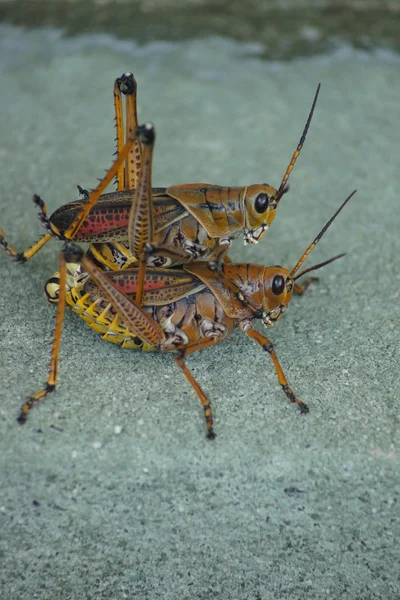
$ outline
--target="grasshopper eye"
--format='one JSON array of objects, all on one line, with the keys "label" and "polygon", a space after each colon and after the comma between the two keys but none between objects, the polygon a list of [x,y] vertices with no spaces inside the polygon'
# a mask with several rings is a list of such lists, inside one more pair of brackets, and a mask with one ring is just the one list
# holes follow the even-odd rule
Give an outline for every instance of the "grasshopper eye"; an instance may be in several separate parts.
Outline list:
[{"label": "grasshopper eye", "polygon": [[265,212],[267,210],[269,202],[269,198],[267,194],[265,193],[261,193],[256,197],[255,202],[255,208],[256,212],[260,214]]},{"label": "grasshopper eye", "polygon": [[279,295],[282,294],[285,288],[285,281],[284,277],[280,275],[276,275],[273,280],[272,283],[272,291],[275,295]]}]

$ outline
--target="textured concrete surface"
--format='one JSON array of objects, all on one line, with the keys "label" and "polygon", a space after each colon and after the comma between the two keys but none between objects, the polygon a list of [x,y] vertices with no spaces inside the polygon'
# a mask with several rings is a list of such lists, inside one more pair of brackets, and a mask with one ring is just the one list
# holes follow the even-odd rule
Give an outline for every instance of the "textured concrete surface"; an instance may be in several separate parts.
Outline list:
[{"label": "textured concrete surface", "polygon": [[0,222],[11,243],[22,250],[42,234],[30,196],[40,192],[50,211],[76,196],[75,184],[91,187],[109,163],[113,151],[112,82],[127,69],[134,71],[140,87],[139,118],[154,120],[158,133],[154,173],[156,186],[194,180],[238,186],[264,181],[277,186],[302,130],[317,83],[322,82],[321,96],[307,141],[272,229],[258,247],[235,246],[234,258],[291,267],[348,193],[360,190],[309,259],[309,265],[344,251],[348,256],[320,272],[320,281],[303,298],[296,298],[270,335],[293,388],[311,409],[305,417],[285,400],[268,357],[239,332],[216,348],[191,356],[187,363],[213,401],[217,440],[207,442],[200,405],[169,356],[142,355],[105,344],[74,315],[66,313],[58,390],[32,412],[24,428],[15,423],[20,404],[45,381],[55,311],[42,298],[43,283],[57,268],[58,243],[52,241],[33,261],[18,267],[1,254],[0,489],[0,596],[5,599],[213,599],[262,600],[339,598],[396,600],[400,593],[398,558],[399,514],[399,292],[398,139],[399,56],[383,51],[365,53],[344,47],[334,54],[282,63],[261,61],[262,47],[215,38],[173,43],[156,42],[142,46],[104,36],[65,39],[55,30],[25,31],[4,26],[0,30]]}]

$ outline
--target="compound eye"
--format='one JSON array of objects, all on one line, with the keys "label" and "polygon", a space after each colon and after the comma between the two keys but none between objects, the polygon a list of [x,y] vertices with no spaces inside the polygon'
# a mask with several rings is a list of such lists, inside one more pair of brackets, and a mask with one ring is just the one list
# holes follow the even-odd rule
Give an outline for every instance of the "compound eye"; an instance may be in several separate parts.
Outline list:
[{"label": "compound eye", "polygon": [[284,277],[280,275],[276,275],[273,280],[272,283],[272,291],[275,295],[279,295],[282,294],[285,288],[285,281]]},{"label": "compound eye", "polygon": [[267,194],[265,193],[261,193],[256,197],[255,202],[255,208],[256,212],[260,214],[265,212],[267,210],[269,202],[269,198]]}]

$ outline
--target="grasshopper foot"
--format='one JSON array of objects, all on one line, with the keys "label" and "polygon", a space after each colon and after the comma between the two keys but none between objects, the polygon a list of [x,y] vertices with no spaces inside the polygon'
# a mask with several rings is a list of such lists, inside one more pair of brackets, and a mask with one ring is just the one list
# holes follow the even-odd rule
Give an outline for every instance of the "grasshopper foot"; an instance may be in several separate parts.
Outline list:
[{"label": "grasshopper foot", "polygon": [[210,428],[207,433],[207,439],[212,440],[214,440],[216,437],[216,435],[213,429],[211,428]]},{"label": "grasshopper foot", "polygon": [[116,81],[120,91],[125,95],[131,95],[136,92],[136,82],[134,77],[132,73],[128,72],[121,75]]},{"label": "grasshopper foot", "polygon": [[90,195],[88,190],[83,188],[79,185],[77,185],[78,193],[86,199],[88,199]]},{"label": "grasshopper foot", "polygon": [[294,288],[294,294],[297,295],[303,295],[306,291],[311,283],[314,283],[319,281],[319,277],[309,277],[304,283],[300,285],[295,283]]},{"label": "grasshopper foot", "polygon": [[300,401],[298,401],[299,406],[301,414],[305,414],[309,413],[309,409],[307,405]]},{"label": "grasshopper foot", "polygon": [[22,411],[21,411],[17,419],[17,422],[21,425],[25,424],[27,419],[26,415],[27,414]]}]

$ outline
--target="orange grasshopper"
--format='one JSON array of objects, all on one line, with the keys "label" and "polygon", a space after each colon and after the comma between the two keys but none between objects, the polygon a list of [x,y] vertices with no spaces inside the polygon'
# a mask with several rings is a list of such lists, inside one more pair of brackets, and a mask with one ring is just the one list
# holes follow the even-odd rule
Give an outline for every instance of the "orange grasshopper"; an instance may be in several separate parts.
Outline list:
[{"label": "orange grasshopper", "polygon": [[[278,190],[266,184],[243,187],[224,187],[206,184],[187,184],[151,189],[151,167],[155,132],[143,128],[132,144],[115,172],[119,191],[108,194],[99,193],[98,188],[88,198],[88,192],[79,188],[87,198],[63,205],[48,218],[43,200],[37,194],[32,198],[40,210],[40,219],[47,230],[46,234],[24,252],[19,252],[7,243],[0,230],[0,246],[16,261],[23,262],[35,255],[52,237],[90,243],[90,256],[106,269],[116,270],[130,268],[138,258],[142,263],[140,281],[143,286],[145,268],[144,261],[156,266],[168,266],[180,264],[200,258],[208,258],[210,268],[220,272],[221,260],[235,237],[242,233],[246,243],[257,243],[273,220],[280,200],[288,189],[287,182],[305,141],[320,89],[319,84],[305,128]],[[121,154],[129,139],[137,131],[136,82],[131,73],[125,73],[114,82],[114,100],[117,135],[117,156]],[[46,289],[50,301],[57,302],[57,298],[50,284]],[[126,96],[125,119],[123,113],[122,93]]]},{"label": "orange grasshopper", "polygon": [[[342,254],[322,263],[309,268],[296,275],[305,260],[337,216],[354,194],[354,191],[344,202],[305,251],[291,271],[280,266],[266,267],[260,265],[228,263],[222,266],[224,278],[209,269],[207,262],[199,261],[186,264],[180,269],[148,267],[145,276],[142,301],[143,306],[137,303],[140,273],[139,267],[116,271],[106,271],[76,245],[67,240],[60,255],[60,264],[57,312],[49,375],[45,388],[31,397],[21,410],[19,422],[23,424],[31,407],[55,389],[57,381],[57,366],[65,304],[70,305],[77,314],[106,341],[119,344],[123,347],[156,352],[172,352],[176,362],[200,399],[204,412],[209,439],[215,438],[210,401],[185,364],[185,356],[215,344],[228,336],[236,326],[258,343],[271,357],[282,389],[291,402],[296,403],[303,413],[308,411],[307,406],[297,398],[288,383],[270,340],[254,328],[254,320],[261,319],[264,326],[272,326],[286,310],[300,277],[339,258]],[[70,280],[67,286],[67,265],[75,265],[75,272],[69,275]]]}]

